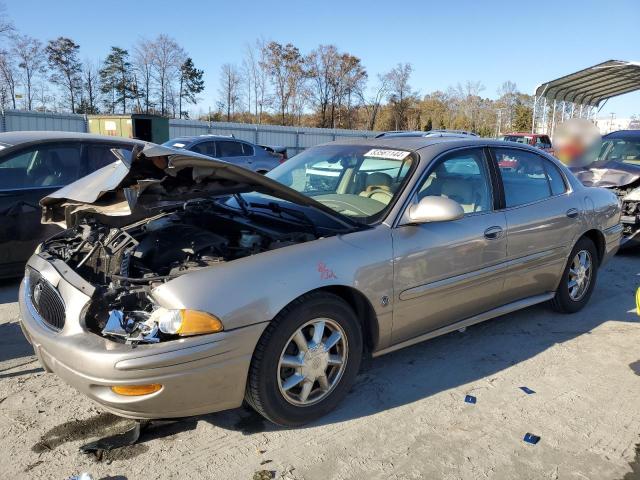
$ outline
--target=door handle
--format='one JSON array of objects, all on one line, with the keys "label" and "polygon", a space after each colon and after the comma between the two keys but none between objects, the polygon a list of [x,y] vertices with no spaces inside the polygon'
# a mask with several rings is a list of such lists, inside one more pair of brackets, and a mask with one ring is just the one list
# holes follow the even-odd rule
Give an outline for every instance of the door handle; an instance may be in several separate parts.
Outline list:
[{"label": "door handle", "polygon": [[502,237],[503,233],[503,229],[499,226],[494,226],[487,228],[484,232],[484,237],[491,240],[498,239]]},{"label": "door handle", "polygon": [[567,209],[566,216],[569,218],[577,218],[579,215],[579,210],[575,208],[572,208],[568,210]]}]

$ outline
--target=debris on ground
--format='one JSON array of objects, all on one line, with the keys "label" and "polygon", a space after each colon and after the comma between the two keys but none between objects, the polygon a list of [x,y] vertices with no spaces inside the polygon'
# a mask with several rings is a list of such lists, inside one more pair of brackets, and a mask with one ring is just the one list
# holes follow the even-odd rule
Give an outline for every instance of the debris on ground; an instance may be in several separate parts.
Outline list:
[{"label": "debris on ground", "polygon": [[464,400],[466,403],[475,404],[476,404],[477,400],[475,396],[470,395],[466,395]]},{"label": "debris on ground", "polygon": [[533,434],[531,433],[526,433],[523,439],[524,441],[533,445],[537,444],[539,441],[541,437]]},{"label": "debris on ground", "polygon": [[529,395],[536,393],[535,391],[525,386],[521,386],[523,387],[519,387],[523,392]]},{"label": "debris on ground", "polygon": [[270,480],[275,478],[275,476],[276,472],[271,470],[259,470],[261,471],[256,471],[253,476],[253,480]]}]

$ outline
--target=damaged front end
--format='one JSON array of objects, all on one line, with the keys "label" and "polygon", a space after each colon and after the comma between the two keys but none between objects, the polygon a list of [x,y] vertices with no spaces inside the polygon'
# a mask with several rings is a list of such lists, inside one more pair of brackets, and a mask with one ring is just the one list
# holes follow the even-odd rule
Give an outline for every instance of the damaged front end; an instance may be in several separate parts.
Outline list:
[{"label": "damaged front end", "polygon": [[640,168],[634,165],[619,164],[608,168],[603,167],[574,171],[578,179],[586,186],[601,187],[609,189],[615,193],[619,200],[621,208],[621,223],[623,227],[622,245],[636,239],[640,231]]},{"label": "damaged front end", "polygon": [[90,190],[84,185],[73,184],[42,201],[45,221],[63,222],[72,227],[40,244],[38,255],[46,261],[61,261],[94,287],[94,292],[81,313],[80,320],[85,330],[117,342],[131,344],[164,342],[188,336],[220,332],[224,328],[222,322],[211,313],[185,309],[166,309],[153,297],[155,288],[177,277],[205,268],[213,268],[241,258],[330,235],[332,230],[317,231],[319,227],[298,211],[279,206],[276,202],[252,205],[270,210],[270,214],[257,214],[243,198],[240,193],[256,192],[296,201],[297,191],[278,191],[285,188],[265,177],[222,162],[187,154],[173,155],[173,151],[154,146],[141,152],[127,168],[117,165],[110,170],[112,175],[106,182],[103,173],[83,181],[94,184]]}]

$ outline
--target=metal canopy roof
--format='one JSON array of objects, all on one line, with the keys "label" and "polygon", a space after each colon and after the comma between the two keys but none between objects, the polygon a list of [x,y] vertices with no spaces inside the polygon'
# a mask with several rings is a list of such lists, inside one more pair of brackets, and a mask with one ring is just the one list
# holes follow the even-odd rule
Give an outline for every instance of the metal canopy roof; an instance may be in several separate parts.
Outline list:
[{"label": "metal canopy roof", "polygon": [[631,92],[640,89],[640,62],[610,60],[585,69],[542,84],[537,87],[535,93],[536,97],[544,97],[549,101],[561,101],[597,107],[603,101],[615,96]]}]

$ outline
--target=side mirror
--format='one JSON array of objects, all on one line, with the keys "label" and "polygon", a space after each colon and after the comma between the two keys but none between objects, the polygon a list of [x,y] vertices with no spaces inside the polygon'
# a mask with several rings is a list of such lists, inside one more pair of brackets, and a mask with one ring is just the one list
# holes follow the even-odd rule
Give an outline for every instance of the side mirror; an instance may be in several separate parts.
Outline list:
[{"label": "side mirror", "polygon": [[419,224],[433,222],[440,222],[451,221],[461,219],[464,215],[464,211],[461,205],[457,202],[446,197],[438,196],[425,196],[418,203],[411,206],[405,215],[405,220],[404,224]]}]

